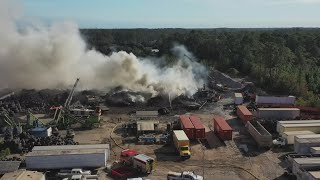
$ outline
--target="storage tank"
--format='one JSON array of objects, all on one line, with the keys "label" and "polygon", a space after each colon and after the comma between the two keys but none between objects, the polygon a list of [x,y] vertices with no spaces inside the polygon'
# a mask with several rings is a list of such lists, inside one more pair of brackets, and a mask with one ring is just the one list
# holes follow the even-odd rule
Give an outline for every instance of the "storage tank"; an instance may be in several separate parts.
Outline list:
[{"label": "storage tank", "polygon": [[316,123],[320,123],[320,120],[287,120],[285,121],[278,121],[277,124],[277,132],[279,132],[280,126],[283,124],[306,124],[311,123],[309,124]]},{"label": "storage tank", "polygon": [[294,147],[294,149],[295,153],[300,154],[310,154],[311,152],[311,147],[319,147],[320,145],[320,134],[315,134],[313,135],[299,135],[295,136]]},{"label": "storage tank", "polygon": [[192,123],[193,124],[195,129],[194,131],[194,135],[195,139],[205,139],[205,128],[202,123],[199,117],[193,115],[189,117],[191,118],[190,119]]},{"label": "storage tank", "polygon": [[181,129],[183,129],[189,139],[193,139],[195,138],[194,136],[194,132],[195,128],[190,119],[189,120],[189,116],[184,115],[180,115],[179,120],[180,118]]},{"label": "storage tank", "polygon": [[252,120],[253,116],[253,114],[245,107],[247,106],[239,105],[237,108],[237,114],[240,119],[241,119],[244,124],[248,123],[247,122]]},{"label": "storage tank", "polygon": [[238,105],[243,104],[243,95],[240,93],[235,93],[234,96],[234,104]]},{"label": "storage tank", "polygon": [[217,134],[220,139],[225,140],[232,140],[232,129],[223,117],[218,116],[214,116],[213,118],[214,132]]},{"label": "storage tank", "polygon": [[258,108],[256,115],[258,118],[265,119],[279,120],[282,119],[294,119],[300,116],[300,110],[297,108]]}]

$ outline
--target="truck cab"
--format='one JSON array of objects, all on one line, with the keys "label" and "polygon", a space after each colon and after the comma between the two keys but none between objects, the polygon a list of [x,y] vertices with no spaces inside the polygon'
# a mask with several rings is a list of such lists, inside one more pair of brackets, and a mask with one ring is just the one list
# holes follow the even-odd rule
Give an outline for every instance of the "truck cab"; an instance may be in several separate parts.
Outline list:
[{"label": "truck cab", "polygon": [[186,159],[190,158],[191,154],[190,151],[189,146],[181,146],[180,148],[180,152],[179,153],[182,158],[186,158]]}]

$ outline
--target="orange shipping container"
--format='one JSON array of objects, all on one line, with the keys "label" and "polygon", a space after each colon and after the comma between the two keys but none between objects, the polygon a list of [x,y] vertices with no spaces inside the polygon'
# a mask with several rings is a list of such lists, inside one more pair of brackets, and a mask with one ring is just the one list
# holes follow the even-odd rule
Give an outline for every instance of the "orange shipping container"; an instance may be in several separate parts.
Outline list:
[{"label": "orange shipping container", "polygon": [[241,119],[244,124],[248,123],[247,122],[252,120],[253,116],[253,115],[245,106],[241,105],[240,104],[237,108],[237,114],[240,119]]},{"label": "orange shipping container", "polygon": [[182,128],[189,139],[193,139],[195,138],[194,136],[194,132],[195,128],[190,119],[189,120],[189,116],[184,115],[180,115],[180,119],[179,117],[180,121],[181,127]]},{"label": "orange shipping container", "polygon": [[199,117],[193,115],[189,117],[191,118],[190,119],[193,124],[195,128],[195,130],[194,135],[195,139],[205,139],[205,128],[202,123]]}]

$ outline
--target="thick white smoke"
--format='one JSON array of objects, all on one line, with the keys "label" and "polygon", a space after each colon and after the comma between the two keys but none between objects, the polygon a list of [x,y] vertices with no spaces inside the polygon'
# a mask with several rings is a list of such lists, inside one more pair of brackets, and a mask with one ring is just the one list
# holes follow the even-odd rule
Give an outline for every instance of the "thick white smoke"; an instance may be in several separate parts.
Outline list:
[{"label": "thick white smoke", "polygon": [[17,16],[5,0],[1,0],[0,5],[0,23],[1,27],[0,34],[0,87],[19,88],[33,88],[38,89],[64,87],[68,85],[72,85],[77,77],[80,77],[81,87],[87,89],[102,89],[107,90],[118,86],[135,91],[139,91],[150,92],[154,94],[163,93],[174,95],[186,94],[191,95],[203,84],[206,71],[204,67],[198,63],[189,59],[184,55],[191,56],[183,46],[176,46],[172,51],[180,58],[176,65],[166,68],[161,68],[150,60],[137,58],[134,54],[122,51],[113,53],[108,57],[94,50],[87,50],[86,45],[80,35],[77,25],[73,23],[64,23],[54,24],[49,27],[37,26],[30,26],[18,31],[16,27]]}]

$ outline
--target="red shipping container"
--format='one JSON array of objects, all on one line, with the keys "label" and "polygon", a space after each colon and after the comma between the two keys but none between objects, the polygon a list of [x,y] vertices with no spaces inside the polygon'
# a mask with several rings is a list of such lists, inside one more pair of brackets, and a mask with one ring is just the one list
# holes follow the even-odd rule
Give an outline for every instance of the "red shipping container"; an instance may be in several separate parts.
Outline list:
[{"label": "red shipping container", "polygon": [[202,123],[199,117],[193,115],[189,117],[191,118],[190,119],[192,123],[193,124],[195,129],[194,131],[194,135],[195,139],[205,139],[205,128]]},{"label": "red shipping container", "polygon": [[247,122],[252,120],[253,116],[253,115],[245,106],[241,105],[240,104],[237,108],[237,114],[240,119],[241,119],[244,124],[248,123]]},{"label": "red shipping container", "polygon": [[189,116],[184,115],[180,115],[180,119],[179,117],[180,121],[181,127],[182,128],[189,139],[194,139],[194,130],[195,130],[194,126],[191,121],[190,122]]},{"label": "red shipping container", "polygon": [[232,129],[226,121],[225,119],[219,116],[215,116],[213,119],[214,127],[214,132],[221,138],[219,139],[226,140],[232,140]]}]

